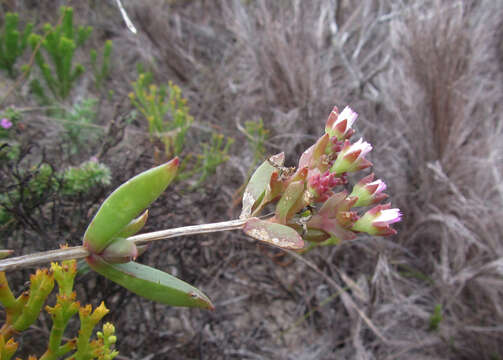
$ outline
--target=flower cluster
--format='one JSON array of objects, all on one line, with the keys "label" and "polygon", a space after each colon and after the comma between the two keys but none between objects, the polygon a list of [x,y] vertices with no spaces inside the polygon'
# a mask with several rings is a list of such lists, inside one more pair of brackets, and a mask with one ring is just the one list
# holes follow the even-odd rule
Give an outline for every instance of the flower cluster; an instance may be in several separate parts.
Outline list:
[{"label": "flower cluster", "polygon": [[[269,238],[289,244],[285,239],[290,235],[293,245],[300,242],[294,236],[301,236],[303,240],[318,244],[332,244],[355,238],[359,232],[384,236],[396,233],[391,225],[401,220],[401,211],[388,204],[379,204],[388,197],[384,192],[387,185],[380,179],[374,180],[374,174],[367,175],[354,185],[351,192],[345,190],[348,185],[347,174],[370,168],[373,164],[365,158],[373,147],[361,138],[352,144],[350,140],[355,131],[351,128],[359,115],[347,106],[340,114],[335,106],[327,120],[324,134],[309,148],[301,155],[297,168],[287,168],[283,167],[284,155],[279,154],[272,157],[258,168],[252,177],[244,194],[241,218],[253,218],[254,220],[245,226],[245,232],[254,237],[260,233],[260,241]],[[276,208],[274,216],[266,220],[259,221],[255,218],[266,205],[276,201]],[[362,214],[357,208],[376,205]],[[286,229],[295,229],[295,233]]]}]

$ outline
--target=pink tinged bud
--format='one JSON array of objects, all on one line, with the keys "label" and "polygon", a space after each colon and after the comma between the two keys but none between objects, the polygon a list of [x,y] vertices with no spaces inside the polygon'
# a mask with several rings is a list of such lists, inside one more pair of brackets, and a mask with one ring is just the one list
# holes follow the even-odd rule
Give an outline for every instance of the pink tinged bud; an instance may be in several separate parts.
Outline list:
[{"label": "pink tinged bud", "polygon": [[309,191],[315,202],[323,202],[329,198],[333,194],[331,191],[332,188],[338,185],[342,185],[343,183],[342,179],[338,178],[334,173],[330,173],[327,171],[322,174],[321,175],[317,169],[312,176],[308,180],[308,187]]},{"label": "pink tinged bud", "polygon": [[298,167],[299,169],[302,168],[307,167],[310,169],[316,168],[320,168],[320,171],[324,171],[328,169],[329,165],[328,161],[326,161],[326,155],[325,157],[326,150],[330,145],[330,138],[327,133],[317,140],[317,142],[305,151],[301,156]]},{"label": "pink tinged bud", "polygon": [[347,139],[352,136],[355,131],[351,128],[356,119],[358,115],[357,113],[353,111],[350,107],[346,106],[343,111],[338,115],[336,106],[331,113],[327,121],[325,130],[327,134],[331,137],[335,137],[339,140]]},{"label": "pink tinged bud", "polygon": [[354,206],[360,207],[361,206],[366,206],[378,203],[387,198],[389,196],[383,193],[384,190],[386,190],[386,184],[380,179],[373,181],[374,175],[373,173],[361,179],[354,187],[351,196],[357,197],[358,199]]},{"label": "pink tinged bud", "polygon": [[2,118],[0,121],[0,126],[5,129],[8,129],[12,127],[12,123],[9,119],[5,118]]},{"label": "pink tinged bud", "polygon": [[313,156],[313,153],[315,145],[314,143],[313,145],[303,152],[299,160],[298,168],[310,167],[309,166],[309,165]]},{"label": "pink tinged bud", "polygon": [[324,134],[323,136],[319,138],[315,145],[313,152],[313,157],[311,161],[310,168],[318,168],[322,171],[326,171],[328,168],[328,164],[325,160],[325,155],[327,147],[330,143],[330,138],[328,134]]},{"label": "pink tinged bud", "polygon": [[331,138],[330,137],[331,146],[330,150],[332,154],[337,154],[342,150],[344,143],[345,142],[338,140],[335,136]]},{"label": "pink tinged bud", "polygon": [[334,107],[329,116],[326,122],[326,124],[325,129],[326,133],[330,133],[331,130],[337,120],[338,116],[339,115],[337,106],[334,106]]},{"label": "pink tinged bud", "polygon": [[402,214],[398,208],[391,209],[391,203],[382,205],[378,205],[368,211],[359,219],[355,222],[352,228],[354,231],[365,232],[371,235],[386,236],[395,234],[396,230],[392,229],[389,225],[401,221]]},{"label": "pink tinged bud", "polygon": [[329,171],[336,174],[340,174],[346,172],[352,172],[361,170],[366,168],[372,166],[372,163],[363,157],[372,150],[372,146],[368,142],[364,142],[361,137],[358,141],[352,144],[347,140],[345,142],[343,148],[337,157],[337,158]]},{"label": "pink tinged bud", "polygon": [[349,210],[357,199],[346,196],[348,192],[344,191],[332,195],[323,205],[318,213],[313,216],[307,224],[308,228],[319,229],[324,231],[340,240],[347,240],[354,239],[356,236],[350,229],[357,217],[356,213],[349,211]]}]

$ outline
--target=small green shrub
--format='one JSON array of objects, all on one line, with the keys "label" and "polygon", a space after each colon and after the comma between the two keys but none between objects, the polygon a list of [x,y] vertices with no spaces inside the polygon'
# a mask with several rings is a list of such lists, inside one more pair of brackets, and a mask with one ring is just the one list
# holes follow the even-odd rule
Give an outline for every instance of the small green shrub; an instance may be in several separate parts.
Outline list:
[{"label": "small green shrub", "polygon": [[177,180],[184,180],[199,175],[199,178],[191,188],[194,189],[198,187],[207,180],[207,178],[215,173],[217,167],[221,164],[226,162],[229,158],[228,154],[230,146],[234,143],[234,139],[228,137],[225,142],[225,136],[221,134],[212,133],[212,137],[210,143],[202,143],[203,153],[196,155],[196,159],[195,163],[191,164],[189,169],[188,163],[190,163],[190,157],[187,162],[183,162]]},{"label": "small green shrub", "polygon": [[90,52],[91,66],[94,74],[95,84],[96,89],[99,90],[102,88],[104,82],[109,75],[110,71],[110,59],[112,51],[112,46],[113,44],[111,40],[107,40],[103,48],[103,52],[101,65],[102,66],[98,65],[97,52],[94,48]]},{"label": "small green shrub", "polygon": [[269,130],[264,128],[263,120],[261,118],[256,121],[245,121],[245,125],[244,132],[247,138],[249,146],[250,146],[253,152],[254,158],[251,168],[254,168],[256,164],[264,159],[266,155],[266,150],[265,143],[269,136]]},{"label": "small green shrub", "polygon": [[65,145],[69,147],[69,154],[75,154],[85,147],[88,147],[92,140],[97,138],[101,130],[95,123],[97,113],[96,109],[98,101],[93,98],[85,99],[73,106],[72,110],[68,112],[64,112],[62,116],[62,123],[65,130]]},{"label": "small green shrub", "polygon": [[[45,38],[37,34],[31,34],[28,39],[31,46],[34,50],[40,42],[41,48],[35,53],[35,62],[40,70],[43,78],[47,87],[56,98],[61,100],[67,98],[75,82],[85,71],[84,67],[80,64],[74,64],[73,59],[76,49],[82,46],[91,34],[92,28],[88,26],[73,27],[73,9],[70,7],[61,7],[62,21],[60,25],[53,26],[49,23],[44,25]],[[31,89],[42,99],[47,99],[43,88],[37,78],[31,82]],[[47,53],[46,57],[42,53],[42,49]]]},{"label": "small green shrub", "polygon": [[164,151],[166,158],[178,155],[182,152],[185,142],[186,134],[193,122],[193,117],[189,114],[189,110],[186,99],[182,97],[181,89],[170,81],[167,86],[158,86],[152,83],[152,74],[149,72],[141,72],[138,77],[137,81],[132,83],[134,92],[128,94],[133,105],[141,112],[148,122],[148,129],[151,137],[160,139],[164,146]]},{"label": "small green shrub", "polygon": [[23,54],[27,45],[27,41],[32,31],[33,27],[33,23],[28,23],[22,33],[18,30],[19,17],[17,13],[13,13],[7,12],[3,20],[3,27],[0,33],[0,68],[6,70],[10,77],[14,78],[16,74],[14,67],[14,65],[19,57]]},{"label": "small green shrub", "polygon": [[434,309],[433,313],[430,317],[428,330],[430,331],[434,331],[438,330],[439,325],[443,319],[443,313],[442,306],[441,304],[437,304]]},{"label": "small green shrub", "polygon": [[108,186],[111,182],[111,173],[109,168],[105,165],[96,161],[91,160],[83,163],[78,167],[70,167],[63,171],[62,193],[67,196],[72,196],[76,194],[84,194],[89,192],[97,186]]},{"label": "small green shrub", "polygon": [[[43,163],[38,166],[25,169],[19,174],[13,174],[13,178],[10,180],[13,184],[17,181],[17,186],[12,186],[12,190],[0,193],[0,224],[4,224],[12,219],[11,209],[17,208],[21,202],[25,209],[33,208],[44,203],[50,194],[54,194],[60,192],[62,196],[69,197],[87,194],[98,186],[108,186],[111,182],[111,173],[109,168],[105,165],[92,160],[82,164],[78,167],[71,167],[60,171],[56,171],[48,163]],[[5,158],[2,155],[9,152],[9,148],[5,147],[0,153],[0,159]],[[9,182],[4,184],[5,189],[10,187]],[[8,182],[9,179],[3,179]]]},{"label": "small green shrub", "polygon": [[[143,71],[141,65],[138,70],[139,74],[137,81],[132,83],[133,89],[129,96],[132,103],[148,122],[148,131],[154,145],[159,139],[163,145],[164,158],[180,155],[184,150],[187,134],[194,120],[190,114],[186,99],[182,95],[181,89],[170,81],[167,86],[153,84],[152,73]],[[199,175],[198,179],[192,188],[199,186],[211,175],[215,173],[217,166],[227,161],[229,148],[234,141],[231,137],[226,140],[222,134],[211,133],[211,139],[209,143],[201,143],[199,149],[189,154],[181,164],[177,180],[185,180]],[[196,151],[202,149],[202,154]]]}]

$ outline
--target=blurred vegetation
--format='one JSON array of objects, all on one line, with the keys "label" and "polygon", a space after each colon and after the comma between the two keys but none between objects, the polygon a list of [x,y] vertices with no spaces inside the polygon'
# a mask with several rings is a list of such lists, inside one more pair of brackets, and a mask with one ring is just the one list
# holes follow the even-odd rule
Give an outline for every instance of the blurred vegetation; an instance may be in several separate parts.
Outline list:
[{"label": "blurred vegetation", "polygon": [[7,71],[10,77],[14,78],[16,74],[14,67],[14,65],[19,57],[23,54],[27,46],[27,42],[33,28],[33,24],[29,22],[21,33],[18,29],[19,15],[16,13],[11,13],[7,12],[3,22],[3,27],[0,32],[0,69],[3,69]]},{"label": "blurred vegetation", "polygon": [[103,47],[101,65],[98,64],[98,54],[95,49],[91,49],[90,53],[91,65],[94,74],[95,84],[96,89],[100,91],[103,86],[105,81],[110,75],[111,59],[113,44],[111,40],[106,40]]}]

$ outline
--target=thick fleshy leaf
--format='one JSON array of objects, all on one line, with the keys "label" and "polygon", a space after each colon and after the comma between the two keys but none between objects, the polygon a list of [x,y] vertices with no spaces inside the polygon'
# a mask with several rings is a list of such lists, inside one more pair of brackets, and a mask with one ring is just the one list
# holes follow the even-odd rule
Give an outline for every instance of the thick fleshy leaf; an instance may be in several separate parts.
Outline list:
[{"label": "thick fleshy leaf", "polygon": [[148,209],[147,209],[138,217],[134,219],[123,229],[116,235],[116,237],[121,238],[126,238],[134,235],[141,230],[146,223],[149,214]]},{"label": "thick fleshy leaf", "polygon": [[318,214],[313,216],[311,220],[307,224],[308,228],[319,229],[324,231],[332,236],[342,240],[353,240],[356,236],[353,232],[345,228],[338,222],[336,218],[330,218],[322,216]]},{"label": "thick fleshy leaf", "polygon": [[240,219],[245,219],[250,217],[254,206],[262,199],[269,184],[272,174],[277,171],[276,167],[282,167],[284,163],[284,153],[280,153],[270,157],[270,158],[262,163],[256,170],[248,183],[243,195],[242,208]]},{"label": "thick fleshy leaf", "polygon": [[325,172],[328,168],[328,162],[324,158],[326,149],[330,141],[328,133],[324,135],[318,139],[314,146],[312,158],[311,163],[309,167],[312,168],[316,167],[320,169],[320,172]]},{"label": "thick fleshy leaf", "polygon": [[308,149],[304,151],[299,160],[299,164],[298,167],[299,169],[304,168],[309,168],[310,165],[312,161],[313,155],[314,149],[315,151],[315,145],[317,144],[312,144]]},{"label": "thick fleshy leaf", "polygon": [[214,306],[206,295],[198,289],[187,283],[169,274],[154,268],[134,262],[130,262],[125,264],[112,264],[108,263],[97,255],[91,255],[86,259],[91,268],[100,274],[114,282],[124,287],[135,294],[160,303],[173,306],[188,307],[196,307],[214,310]]},{"label": "thick fleshy leaf", "polygon": [[281,248],[296,250],[304,248],[304,242],[300,235],[295,230],[288,226],[258,219],[259,218],[250,218],[244,226],[243,231],[249,236],[256,239]]},{"label": "thick fleshy leaf", "polygon": [[84,236],[84,245],[93,253],[98,254],[106,248],[126,226],[148,206],[160,196],[174,178],[178,168],[179,162],[178,157],[167,163],[146,171],[132,178],[115,190],[103,203],[88,227]]},{"label": "thick fleshy leaf", "polygon": [[297,181],[289,184],[276,206],[275,217],[278,222],[282,224],[286,224],[289,215],[292,215],[292,209],[304,192],[305,187],[305,183],[302,181]]},{"label": "thick fleshy leaf", "polygon": [[125,238],[118,238],[111,243],[100,255],[104,260],[110,263],[126,263],[136,259],[138,255],[138,250],[134,242],[130,241]]},{"label": "thick fleshy leaf", "polygon": [[314,229],[308,229],[305,235],[304,234],[304,239],[310,242],[321,243],[325,241],[331,236],[324,231],[317,229],[312,228]]}]

